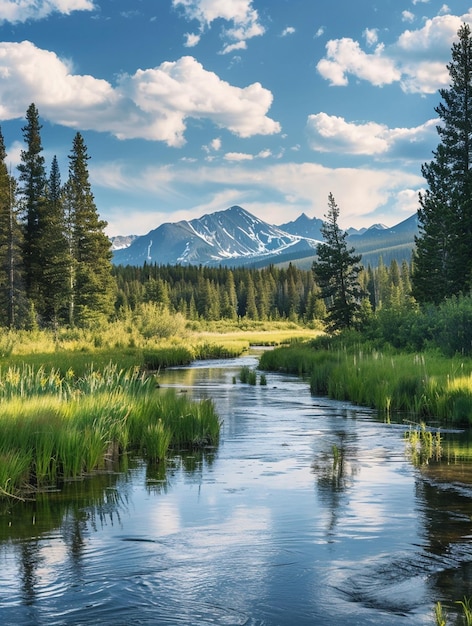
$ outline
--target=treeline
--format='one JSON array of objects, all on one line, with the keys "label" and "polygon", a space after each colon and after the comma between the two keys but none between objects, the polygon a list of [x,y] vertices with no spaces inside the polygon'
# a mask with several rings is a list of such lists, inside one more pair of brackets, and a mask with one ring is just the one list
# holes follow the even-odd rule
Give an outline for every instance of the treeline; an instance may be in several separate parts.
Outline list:
[{"label": "treeline", "polygon": [[41,138],[41,126],[36,106],[32,103],[26,112],[26,125],[22,128],[25,147],[22,151],[17,178],[7,169],[4,139],[0,129],[0,326],[12,328],[56,327],[60,325],[80,326],[107,319],[113,314],[116,294],[116,287],[112,274],[110,242],[104,232],[106,223],[99,218],[89,180],[87,147],[81,134],[77,133],[73,139],[67,181],[62,185],[57,158],[53,159],[48,173],[46,169]]},{"label": "treeline", "polygon": [[[141,267],[129,266],[118,266],[113,269],[117,284],[116,311],[135,310],[143,303],[156,303],[172,311],[181,313],[188,320],[209,320],[230,319],[271,320],[286,319],[302,323],[323,322],[326,316],[325,302],[311,270],[303,270],[291,264],[285,269],[271,265],[262,269],[191,266],[145,265]],[[379,267],[362,269],[360,280],[364,295],[362,306],[365,318],[382,308],[394,308],[415,307],[411,295],[410,268],[405,261],[400,267],[394,259],[387,268],[380,260]]]}]

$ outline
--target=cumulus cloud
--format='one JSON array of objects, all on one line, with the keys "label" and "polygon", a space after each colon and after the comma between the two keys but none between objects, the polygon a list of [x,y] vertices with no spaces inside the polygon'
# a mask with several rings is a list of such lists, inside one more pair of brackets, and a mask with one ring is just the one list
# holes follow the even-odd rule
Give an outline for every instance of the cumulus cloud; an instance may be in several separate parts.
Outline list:
[{"label": "cumulus cloud", "polygon": [[334,85],[340,86],[348,84],[348,74],[352,74],[377,86],[393,83],[400,80],[401,74],[394,61],[386,56],[382,45],[378,45],[372,54],[368,54],[361,50],[360,44],[349,37],[336,40],[330,40],[326,47],[326,57],[318,62],[317,68],[320,74]]},{"label": "cumulus cloud", "polygon": [[404,10],[402,13],[402,20],[405,22],[413,22],[415,19],[415,15],[411,12],[407,10]]},{"label": "cumulus cloud", "polygon": [[252,0],[210,0],[172,0],[173,7],[183,10],[185,17],[189,20],[196,20],[199,24],[199,36],[218,19],[228,21],[232,26],[223,29],[222,33],[225,43],[221,53],[226,54],[235,50],[245,49],[247,40],[264,34],[265,30],[259,19],[258,11],[252,7]]},{"label": "cumulus cloud", "polygon": [[449,84],[449,76],[446,66],[450,58],[450,51],[458,30],[463,22],[472,23],[472,8],[468,13],[461,16],[442,14],[425,21],[421,29],[404,31],[395,43],[389,46],[379,43],[372,53],[365,53],[358,42],[348,38],[330,40],[327,44],[325,57],[319,61],[317,68],[320,74],[334,86],[346,86],[349,82],[349,75],[367,81],[376,86],[399,83],[403,91],[413,93],[433,93]]},{"label": "cumulus cloud", "polygon": [[0,119],[11,119],[22,117],[29,104],[34,101],[43,117],[59,124],[76,128],[109,132],[121,139],[140,138],[164,142],[171,146],[184,145],[187,118],[206,119],[236,135],[244,138],[259,134],[268,135],[280,132],[280,124],[266,116],[272,102],[272,93],[256,82],[244,88],[236,87],[220,79],[215,73],[208,71],[190,55],[171,62],[164,62],[159,67],[136,71],[133,75],[125,74],[119,77],[116,86],[91,76],[74,74],[68,64],[52,52],[40,49],[27,41],[19,43],[0,42]]},{"label": "cumulus cloud", "polygon": [[321,152],[341,152],[345,154],[379,156],[385,158],[424,159],[424,154],[430,151],[437,136],[436,127],[439,120],[431,120],[420,126],[412,128],[389,128],[385,125],[373,122],[363,123],[349,123],[343,117],[331,116],[325,113],[309,115],[307,123],[307,131],[309,144],[312,149]]},{"label": "cumulus cloud", "polygon": [[54,13],[60,13],[68,15],[74,11],[90,11],[96,8],[92,0],[0,0],[0,22],[25,22],[29,20],[36,20],[43,19]]}]

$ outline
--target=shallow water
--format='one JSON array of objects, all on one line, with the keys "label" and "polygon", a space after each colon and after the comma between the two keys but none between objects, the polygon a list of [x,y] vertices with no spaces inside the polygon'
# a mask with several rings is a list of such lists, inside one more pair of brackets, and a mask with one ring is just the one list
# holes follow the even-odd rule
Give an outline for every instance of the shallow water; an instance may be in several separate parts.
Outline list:
[{"label": "shallow water", "polygon": [[65,485],[63,491],[42,496],[33,504],[12,504],[0,514],[0,623],[6,625],[94,625],[246,625],[261,626],[434,624],[433,607],[436,601],[453,602],[471,593],[472,570],[470,465],[432,463],[417,469],[406,454],[404,424],[382,424],[371,411],[311,396],[306,382],[285,375],[267,374],[267,386],[251,386],[233,382],[243,364],[255,366],[254,356],[238,360],[205,362],[163,373],[162,383],[195,398],[212,397],[223,422],[220,446],[202,453],[178,454],[163,468],[148,467],[140,459],[130,460],[128,468]]}]

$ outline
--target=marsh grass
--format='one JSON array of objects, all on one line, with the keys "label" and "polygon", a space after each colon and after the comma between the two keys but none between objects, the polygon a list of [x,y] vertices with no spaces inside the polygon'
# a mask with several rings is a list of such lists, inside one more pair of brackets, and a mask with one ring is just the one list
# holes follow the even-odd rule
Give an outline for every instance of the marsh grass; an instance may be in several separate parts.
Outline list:
[{"label": "marsh grass", "polygon": [[29,366],[20,369],[15,367],[0,372],[0,400],[2,407],[0,418],[0,495],[14,495],[23,491],[26,485],[39,489],[104,468],[110,455],[135,450],[154,461],[162,460],[171,446],[195,446],[212,445],[218,442],[220,423],[213,405],[209,400],[194,402],[171,391],[161,393],[153,376],[143,374],[136,366],[127,371],[109,363],[102,371],[91,366],[83,376],[77,377],[70,370],[64,378],[55,370],[35,369]]},{"label": "marsh grass", "polygon": [[256,371],[252,369],[247,366],[243,366],[240,371],[239,377],[242,384],[246,384],[253,385],[253,386],[257,384],[257,375]]},{"label": "marsh grass", "polygon": [[447,358],[434,352],[417,354],[408,353],[382,352],[371,348],[357,347],[326,349],[308,342],[279,348],[263,354],[258,368],[270,371],[285,371],[309,378],[311,391],[315,394],[325,394],[337,400],[348,400],[354,403],[375,408],[381,413],[402,412],[418,419],[435,419],[452,424],[468,426],[472,424],[472,363],[471,359]]},{"label": "marsh grass", "polygon": [[462,610],[464,624],[467,626],[472,626],[472,598],[464,597],[465,598],[461,601],[456,602],[461,606]]},{"label": "marsh grass", "polygon": [[436,626],[446,626],[447,622],[447,617],[443,609],[441,602],[438,601],[435,606],[434,610]]},{"label": "marsh grass", "polygon": [[439,430],[433,431],[427,428],[425,423],[421,421],[420,426],[416,425],[405,432],[405,436],[408,446],[408,451],[414,465],[420,465],[427,463],[431,460],[440,460],[442,456],[442,439]]}]

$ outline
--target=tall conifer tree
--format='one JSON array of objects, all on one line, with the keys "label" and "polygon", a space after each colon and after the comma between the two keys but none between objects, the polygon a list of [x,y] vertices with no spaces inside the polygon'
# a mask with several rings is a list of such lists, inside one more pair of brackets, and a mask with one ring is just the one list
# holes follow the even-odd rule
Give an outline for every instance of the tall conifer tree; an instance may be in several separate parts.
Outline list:
[{"label": "tall conifer tree", "polygon": [[113,313],[116,285],[112,273],[110,241],[104,232],[107,223],[100,219],[91,189],[89,178],[87,149],[81,134],[77,133],[73,141],[72,151],[69,157],[69,176],[66,202],[69,209],[72,226],[72,250],[75,263],[73,279],[73,307],[72,322],[80,325],[93,323],[109,317]]},{"label": "tall conifer tree", "polygon": [[22,265],[21,242],[21,229],[17,218],[15,200],[15,192],[16,182],[9,172],[6,163],[6,153],[3,135],[0,129],[0,325],[12,328],[23,325],[25,303],[21,271]]},{"label": "tall conifer tree", "polygon": [[330,192],[328,200],[328,212],[322,226],[321,231],[325,241],[317,247],[318,260],[314,262],[313,269],[315,277],[321,289],[321,293],[326,303],[328,313],[327,320],[330,330],[339,330],[353,327],[360,311],[360,301],[362,293],[358,277],[362,267],[359,263],[362,255],[356,255],[354,248],[347,249],[347,232],[341,231],[338,222],[340,211],[333,196]]},{"label": "tall conifer tree", "polygon": [[43,272],[45,262],[43,246],[44,242],[44,225],[46,174],[44,160],[42,153],[41,128],[38,111],[34,103],[29,106],[26,115],[26,125],[22,128],[26,149],[21,151],[21,162],[18,166],[20,186],[19,190],[21,194],[24,213],[24,231],[23,254],[24,271],[26,290],[27,295],[36,310],[41,310],[43,306],[43,291],[44,287]]},{"label": "tall conifer tree", "polygon": [[452,45],[452,62],[447,66],[450,76],[450,87],[439,91],[442,101],[435,110],[441,121],[437,128],[440,142],[431,162],[423,165],[422,172],[428,186],[427,190],[420,196],[420,207],[418,211],[420,233],[416,240],[416,251],[414,264],[413,285],[414,294],[418,301],[437,303],[450,296],[470,289],[472,278],[472,41],[470,25],[463,24],[458,31],[458,41]]},{"label": "tall conifer tree", "polygon": [[45,260],[45,265],[43,273],[43,277],[46,287],[43,299],[44,303],[43,316],[48,323],[52,323],[56,327],[58,323],[68,322],[68,309],[70,294],[70,285],[69,276],[71,260],[67,234],[68,230],[64,208],[64,201],[59,168],[57,159],[54,155],[46,191],[46,202],[47,210],[44,215],[44,227],[45,239],[43,247]]}]

